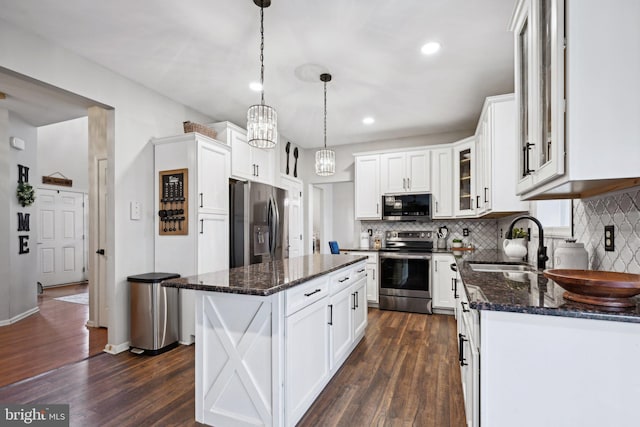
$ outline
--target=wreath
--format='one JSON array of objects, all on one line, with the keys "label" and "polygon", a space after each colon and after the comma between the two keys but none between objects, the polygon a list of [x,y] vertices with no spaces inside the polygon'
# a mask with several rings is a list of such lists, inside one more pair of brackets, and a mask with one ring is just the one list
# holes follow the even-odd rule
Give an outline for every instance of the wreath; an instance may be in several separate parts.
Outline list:
[{"label": "wreath", "polygon": [[31,185],[27,182],[19,182],[18,185],[16,194],[18,200],[22,207],[26,207],[32,205],[35,200],[35,191]]}]

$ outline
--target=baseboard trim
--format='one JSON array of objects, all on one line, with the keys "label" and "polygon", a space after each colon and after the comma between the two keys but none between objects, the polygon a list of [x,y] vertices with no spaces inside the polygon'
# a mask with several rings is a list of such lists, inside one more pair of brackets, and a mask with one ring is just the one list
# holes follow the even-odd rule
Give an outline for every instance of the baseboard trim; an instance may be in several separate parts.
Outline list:
[{"label": "baseboard trim", "polygon": [[118,345],[111,344],[107,344],[103,350],[105,352],[111,354],[116,354],[129,350],[129,342],[124,342],[126,343],[116,344]]},{"label": "baseboard trim", "polygon": [[3,326],[7,326],[11,324],[15,323],[21,320],[38,312],[39,312],[39,307],[35,307],[15,316],[9,319],[1,320],[0,321],[0,327]]}]

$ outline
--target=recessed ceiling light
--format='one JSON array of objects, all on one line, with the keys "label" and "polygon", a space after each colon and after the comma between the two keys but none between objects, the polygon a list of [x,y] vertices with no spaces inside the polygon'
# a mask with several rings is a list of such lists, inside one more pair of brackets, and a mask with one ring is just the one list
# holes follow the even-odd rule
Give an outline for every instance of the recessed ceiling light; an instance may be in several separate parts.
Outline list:
[{"label": "recessed ceiling light", "polygon": [[254,91],[258,92],[262,90],[262,85],[258,82],[251,82],[249,85],[250,89]]},{"label": "recessed ceiling light", "polygon": [[364,124],[369,125],[374,123],[375,121],[376,120],[372,117],[365,117],[362,121]]},{"label": "recessed ceiling light", "polygon": [[440,44],[436,42],[429,42],[425,44],[421,47],[421,52],[426,55],[430,55],[436,53],[440,48]]}]

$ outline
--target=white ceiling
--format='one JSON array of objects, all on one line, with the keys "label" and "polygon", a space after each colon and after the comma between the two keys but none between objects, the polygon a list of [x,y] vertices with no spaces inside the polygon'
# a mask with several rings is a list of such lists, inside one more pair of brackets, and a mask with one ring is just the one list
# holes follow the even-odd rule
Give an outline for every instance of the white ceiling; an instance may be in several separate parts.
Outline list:
[{"label": "white ceiling", "polygon": [[[333,145],[474,129],[485,97],[513,91],[513,39],[507,28],[515,0],[272,0],[272,5],[265,10],[265,101],[277,109],[280,133],[294,143],[306,148],[322,146],[323,89],[319,77],[320,72],[331,72],[334,80],[328,84],[328,144]],[[245,127],[247,106],[259,102],[259,94],[248,89],[249,82],[259,80],[259,8],[250,0],[189,0],[178,2],[171,0],[0,0],[0,18],[30,30],[127,77],[218,120],[228,120]],[[441,43],[442,50],[433,56],[422,56],[419,48],[431,39]],[[375,124],[368,126],[361,124],[364,116],[375,116]]]}]

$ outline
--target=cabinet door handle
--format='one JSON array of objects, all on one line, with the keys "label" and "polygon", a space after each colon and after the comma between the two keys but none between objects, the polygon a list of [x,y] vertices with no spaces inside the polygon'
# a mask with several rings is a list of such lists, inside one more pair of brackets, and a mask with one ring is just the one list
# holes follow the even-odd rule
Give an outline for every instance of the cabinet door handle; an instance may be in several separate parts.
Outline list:
[{"label": "cabinet door handle", "polygon": [[372,274],[374,282],[376,280],[375,275],[375,271],[377,270],[372,270]]},{"label": "cabinet door handle", "polygon": [[352,310],[356,310],[356,295],[357,294],[353,293],[351,294],[353,298],[352,305]]},{"label": "cabinet door handle", "polygon": [[202,208],[203,206],[203,193],[199,193],[200,201],[200,206],[198,206]]},{"label": "cabinet door handle", "polygon": [[461,303],[463,313],[464,312],[470,312],[470,310],[469,309],[465,309],[465,305],[467,305],[467,303],[463,301]]},{"label": "cabinet door handle", "polygon": [[453,280],[454,282],[454,298],[459,298],[459,296],[457,292],[457,279],[454,278]]},{"label": "cabinet door handle", "polygon": [[315,294],[322,291],[320,290],[322,289],[315,289],[315,290],[309,293],[305,293],[304,296],[308,297]]},{"label": "cabinet door handle", "polygon": [[452,278],[451,281],[452,281],[451,286],[451,290],[454,291],[454,283],[456,279],[454,278]]},{"label": "cabinet door handle", "polygon": [[438,266],[437,268],[438,264],[436,261],[434,264],[435,272],[439,271],[438,270]]},{"label": "cabinet door handle", "polygon": [[357,290],[355,293],[355,307],[358,308],[359,306],[359,301],[358,303],[359,297],[359,293]]},{"label": "cabinet door handle", "polygon": [[464,344],[467,340],[468,341],[464,335],[460,333],[459,334],[459,361],[461,366],[464,366],[469,365],[465,362],[464,353]]},{"label": "cabinet door handle", "polygon": [[406,189],[406,178],[403,178],[403,189],[407,190]]},{"label": "cabinet door handle", "polygon": [[330,311],[329,312],[329,320],[328,324],[331,325],[333,325],[333,305],[331,304],[328,306]]},{"label": "cabinet door handle", "polygon": [[489,189],[488,187],[484,187],[484,203],[488,203],[488,189]]},{"label": "cabinet door handle", "polygon": [[204,229],[203,225],[204,223],[204,219],[200,219],[200,234],[204,234]]},{"label": "cabinet door handle", "polygon": [[479,209],[480,203],[480,197],[478,194],[476,197],[476,207],[478,207]]},{"label": "cabinet door handle", "polygon": [[342,283],[350,279],[348,278],[350,277],[346,277],[342,279],[337,280],[340,282],[341,283]]},{"label": "cabinet door handle", "polygon": [[260,177],[259,176],[259,165],[256,165],[256,176]]},{"label": "cabinet door handle", "polygon": [[435,204],[435,211],[438,212],[439,212],[438,205],[438,201],[436,201]]},{"label": "cabinet door handle", "polygon": [[377,203],[376,206],[376,214],[380,213],[379,212],[379,203]]},{"label": "cabinet door handle", "polygon": [[411,187],[410,182],[410,178],[407,178],[407,189],[410,189]]}]

